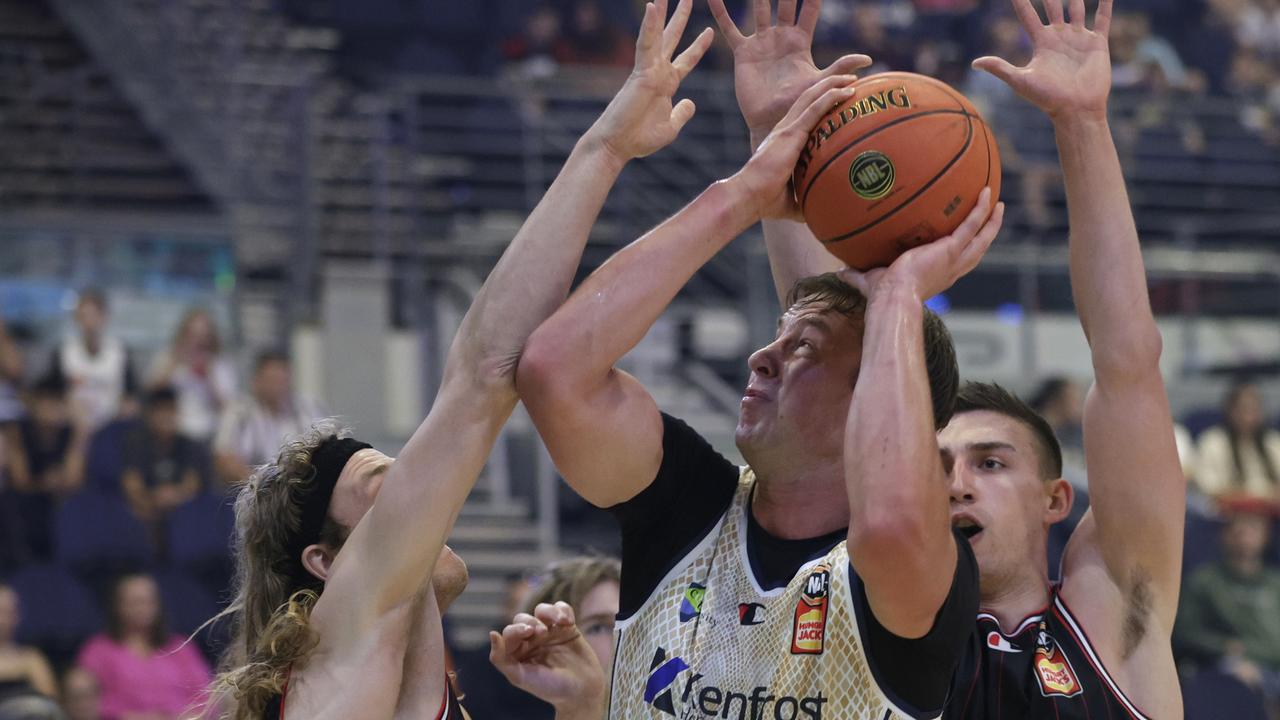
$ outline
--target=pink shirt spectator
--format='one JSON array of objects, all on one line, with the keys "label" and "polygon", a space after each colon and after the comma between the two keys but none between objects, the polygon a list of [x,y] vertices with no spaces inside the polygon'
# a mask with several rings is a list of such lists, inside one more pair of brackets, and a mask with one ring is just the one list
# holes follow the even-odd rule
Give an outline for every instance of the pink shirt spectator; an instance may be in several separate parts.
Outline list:
[{"label": "pink shirt spectator", "polygon": [[104,720],[119,720],[125,713],[160,712],[175,718],[199,704],[212,677],[208,664],[194,645],[183,645],[185,639],[176,635],[160,650],[146,659],[102,633],[88,640],[79,655],[78,664],[96,677],[101,687],[101,712]]}]

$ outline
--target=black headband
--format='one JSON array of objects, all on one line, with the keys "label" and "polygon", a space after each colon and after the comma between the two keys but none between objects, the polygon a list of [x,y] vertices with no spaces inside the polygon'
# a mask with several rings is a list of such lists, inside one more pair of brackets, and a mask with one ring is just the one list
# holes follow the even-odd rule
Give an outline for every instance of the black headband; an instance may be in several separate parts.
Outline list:
[{"label": "black headband", "polygon": [[370,444],[351,439],[330,436],[312,451],[311,462],[314,471],[313,486],[303,497],[299,529],[289,544],[289,553],[301,573],[297,579],[305,582],[312,578],[301,564],[301,555],[307,546],[319,542],[322,528],[327,515],[334,488],[343,469],[354,454],[362,450],[372,448]]}]

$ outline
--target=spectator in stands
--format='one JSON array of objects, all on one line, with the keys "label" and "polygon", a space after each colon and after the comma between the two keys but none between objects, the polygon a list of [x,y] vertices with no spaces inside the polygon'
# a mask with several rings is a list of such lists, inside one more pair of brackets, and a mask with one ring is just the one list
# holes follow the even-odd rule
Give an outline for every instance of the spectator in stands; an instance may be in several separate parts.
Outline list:
[{"label": "spectator in stands", "polygon": [[149,387],[172,386],[178,395],[179,428],[184,435],[203,442],[209,442],[216,431],[222,409],[236,395],[237,383],[234,365],[223,352],[220,337],[212,316],[207,310],[196,308],[187,312],[176,330],[170,347],[157,356],[148,380]]},{"label": "spectator in stands", "polygon": [[260,354],[256,361],[250,396],[232,403],[224,414],[214,444],[215,455],[219,476],[228,484],[238,483],[249,475],[251,468],[273,460],[285,437],[300,434],[324,415],[316,404],[295,395],[292,389],[290,360],[284,353],[269,351]]},{"label": "spectator in stands", "polygon": [[825,66],[848,53],[850,48],[871,57],[875,63],[864,73],[897,70],[910,70],[913,61],[909,46],[891,32],[887,20],[888,9],[880,4],[868,2],[854,5],[847,10],[845,21],[837,25],[822,25],[819,30],[823,33],[820,45],[815,50],[815,61],[821,66]]},{"label": "spectator in stands", "polygon": [[544,3],[536,8],[527,18],[523,32],[504,41],[502,45],[503,58],[522,76],[544,78],[554,74],[559,64],[568,58],[570,51],[567,41],[563,38],[561,19],[553,6]]},{"label": "spectator in stands", "polygon": [[634,44],[628,34],[612,23],[606,15],[598,0],[577,0],[572,6],[566,34],[568,54],[565,60],[566,64],[631,68],[634,63]]},{"label": "spectator in stands", "polygon": [[89,639],[81,650],[77,664],[93,675],[101,688],[101,712],[104,720],[175,720],[187,710],[198,706],[212,677],[209,666],[195,645],[166,630],[158,586],[153,578],[144,574],[125,575],[117,581],[110,599],[106,631]]},{"label": "spectator in stands", "polygon": [[0,427],[23,416],[22,404],[18,391],[22,384],[24,369],[23,357],[17,345],[13,340],[2,317],[0,317]]},{"label": "spectator in stands", "polygon": [[525,604],[523,612],[531,614],[538,604],[547,603],[566,602],[573,608],[578,626],[595,653],[606,673],[606,687],[609,672],[612,667],[614,650],[613,635],[615,618],[619,611],[620,593],[620,562],[614,558],[600,557],[579,557],[553,564],[543,576],[533,580],[533,591]]},{"label": "spectator in stands", "polygon": [[0,702],[12,697],[35,693],[49,697],[55,697],[57,691],[55,678],[46,659],[38,649],[17,645],[14,639],[20,619],[19,599],[14,589],[0,583]]},{"label": "spectator in stands", "polygon": [[1241,47],[1233,60],[1228,85],[1241,104],[1241,124],[1258,134],[1265,141],[1274,145],[1280,145],[1280,71],[1275,62],[1270,61],[1256,49]]},{"label": "spectator in stands", "polygon": [[97,680],[92,674],[80,667],[72,667],[62,677],[62,704],[68,720],[102,720],[101,709],[101,693]]},{"label": "spectator in stands", "polygon": [[1242,380],[1231,387],[1224,401],[1224,424],[1208,429],[1201,435],[1197,449],[1198,463],[1195,475],[1197,486],[1206,495],[1217,498],[1244,496],[1271,502],[1280,501],[1280,433],[1266,426],[1262,397],[1257,385]]},{"label": "spectator in stands", "polygon": [[1202,89],[1204,85],[1203,78],[1190,72],[1171,43],[1166,39],[1153,33],[1149,16],[1144,13],[1127,12],[1114,14],[1111,31],[1113,66],[1113,84],[1118,89],[1137,89],[1149,91],[1177,90],[1194,91]]},{"label": "spectator in stands", "polygon": [[1049,424],[1062,447],[1063,461],[1063,477],[1079,490],[1087,490],[1087,480],[1084,467],[1083,414],[1084,388],[1073,379],[1063,376],[1053,376],[1043,381],[1032,396],[1031,405]]},{"label": "spectator in stands", "polygon": [[1222,533],[1222,557],[1218,562],[1203,566],[1186,580],[1175,629],[1175,646],[1187,657],[1202,664],[1216,666],[1253,688],[1261,690],[1274,701],[1280,694],[1280,571],[1265,566],[1262,559],[1269,537],[1269,519],[1255,509],[1231,512]]},{"label": "spectator in stands", "polygon": [[208,455],[203,445],[179,432],[177,394],[172,387],[158,387],[147,392],[144,405],[144,422],[132,430],[126,438],[125,464],[121,478],[122,491],[136,516],[152,528],[158,545],[164,536],[164,519],[172,509],[191,499],[205,487],[209,465]]},{"label": "spectator in stands", "polygon": [[25,419],[8,427],[6,433],[6,464],[10,486],[4,493],[4,500],[14,510],[23,546],[19,552],[30,559],[49,560],[52,556],[53,515],[58,499],[79,489],[84,475],[83,468],[87,430],[82,423],[76,425],[67,408],[67,387],[61,377],[51,375],[38,382],[29,392],[29,410]]},{"label": "spectator in stands", "polygon": [[132,415],[136,408],[131,398],[136,391],[132,367],[125,346],[117,339],[107,334],[108,306],[105,294],[96,289],[87,289],[79,295],[74,315],[77,332],[67,337],[55,353],[51,373],[66,379],[69,388],[72,412],[85,417],[89,428],[95,428],[122,414]]},{"label": "spectator in stands", "polygon": [[1206,0],[1201,18],[1194,25],[1194,30],[1185,34],[1181,46],[1185,53],[1186,60],[1205,75],[1209,92],[1216,96],[1225,95],[1228,89],[1232,64],[1237,50],[1236,28],[1238,23],[1238,16],[1246,0]]}]

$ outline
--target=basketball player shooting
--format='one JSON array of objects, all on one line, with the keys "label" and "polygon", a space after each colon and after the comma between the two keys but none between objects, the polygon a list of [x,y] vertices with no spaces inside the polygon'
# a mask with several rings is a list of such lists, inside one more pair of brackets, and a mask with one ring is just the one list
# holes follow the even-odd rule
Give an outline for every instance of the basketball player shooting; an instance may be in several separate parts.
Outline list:
[{"label": "basketball player shooting", "polygon": [[[923,299],[943,290],[975,266],[1001,226],[1002,212],[986,192],[955,234],[908,252],[878,281],[869,299],[832,272],[790,283],[777,339],[750,357],[751,380],[742,403],[735,441],[750,467],[736,468],[682,421],[660,412],[649,392],[614,365],[637,344],[693,273],[725,245],[760,219],[799,224],[788,180],[807,135],[821,116],[852,95],[847,74],[819,72],[809,60],[800,79],[757,75],[759,86],[747,88],[772,108],[777,87],[797,93],[772,123],[747,164],[601,266],[530,339],[519,365],[517,387],[564,478],[582,497],[614,514],[622,527],[622,596],[608,713],[610,718],[815,718],[866,719],[938,717],[977,610],[977,568],[964,538],[952,531],[935,432],[949,418],[958,380],[954,349],[941,321],[922,307]],[[806,57],[820,3],[810,1],[797,19],[795,2],[781,2],[778,25],[757,35],[784,39]],[[835,266],[810,234],[800,251],[827,267]],[[804,258],[781,254],[785,276],[808,268]],[[729,38],[739,63],[753,40],[739,34]],[[744,99],[743,72],[738,71],[738,96]]]},{"label": "basketball player shooting", "polygon": [[938,438],[950,475],[953,520],[968,533],[980,567],[982,603],[975,646],[956,678],[946,717],[1181,718],[1183,713],[1170,640],[1178,600],[1186,488],[1175,446],[1170,410],[1159,366],[1161,339],[1151,311],[1139,241],[1106,115],[1111,73],[1108,45],[1112,0],[1100,0],[1092,30],[1086,27],[1084,0],[1070,0],[1068,23],[1057,0],[1046,1],[1047,25],[1027,0],[1011,1],[1035,48],[1031,63],[1020,69],[999,58],[981,57],[973,66],[996,75],[1053,121],[1065,182],[1070,224],[1070,274],[1075,303],[1091,352],[1095,376],[1084,409],[1085,455],[1091,505],[1066,545],[1059,583],[1050,585],[1046,558],[1047,528],[1068,516],[1073,490],[1061,477],[1061,453],[1050,427],[1026,405],[994,385],[969,385],[961,391],[956,415]]},{"label": "basketball player shooting", "polygon": [[[577,143],[563,169],[494,268],[462,322],[448,356],[441,388],[426,419],[394,460],[328,423],[283,446],[277,462],[260,468],[245,484],[236,502],[237,595],[229,609],[236,629],[228,666],[216,682],[228,718],[465,718],[447,679],[441,616],[466,585],[466,566],[444,543],[516,400],[515,365],[528,335],[565,299],[591,227],[624,163],[669,145],[695,111],[688,99],[672,105],[672,96],[712,42],[710,29],[672,60],[691,10],[691,0],[682,0],[664,30],[665,0],[648,4],[637,43],[635,71],[598,120]],[[554,628],[560,651],[585,647],[570,616],[540,618]],[[557,702],[554,673],[529,672],[522,676],[525,689]],[[560,719],[599,717],[599,702],[577,701],[557,707]],[[541,660],[517,650],[498,654],[507,669]]]}]

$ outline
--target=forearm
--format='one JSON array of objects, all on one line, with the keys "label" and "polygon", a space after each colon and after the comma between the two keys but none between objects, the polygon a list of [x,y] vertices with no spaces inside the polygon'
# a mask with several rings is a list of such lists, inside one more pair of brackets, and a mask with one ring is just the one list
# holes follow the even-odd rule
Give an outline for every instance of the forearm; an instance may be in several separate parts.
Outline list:
[{"label": "forearm", "polygon": [[516,361],[530,333],[563,302],[573,278],[589,233],[623,165],[589,134],[577,143],[557,178],[534,209],[488,277],[459,328],[450,360],[455,370],[474,371],[487,378],[499,377],[514,397],[513,376]]},{"label": "forearm", "polygon": [[[775,287],[780,303],[785,306],[788,293],[796,281],[803,278],[840,270],[844,264],[826,250],[804,223],[790,220],[778,219],[767,219],[762,222],[763,234]],[[752,130],[750,134],[752,153],[756,150],[772,128],[762,130]]]},{"label": "forearm", "polygon": [[[946,530],[948,514],[942,469],[938,455],[930,390],[923,348],[923,305],[908,289],[883,288],[866,308],[861,365],[846,427],[845,462],[852,524],[893,517]],[[950,542],[950,533],[940,533]]]},{"label": "forearm", "polygon": [[1095,371],[1101,385],[1116,374],[1150,370],[1159,359],[1160,341],[1148,298],[1147,283],[1138,237],[1118,156],[1106,117],[1063,116],[1055,121],[1055,130],[1066,190],[1070,228],[1070,271],[1075,304],[1094,356]]},{"label": "forearm", "polygon": [[539,328],[530,344],[573,361],[559,365],[573,377],[590,383],[607,377],[616,362],[640,342],[649,329],[695,272],[721,249],[759,218],[747,207],[745,190],[731,180],[714,183],[689,205],[610,259],[583,282],[566,304]]}]

